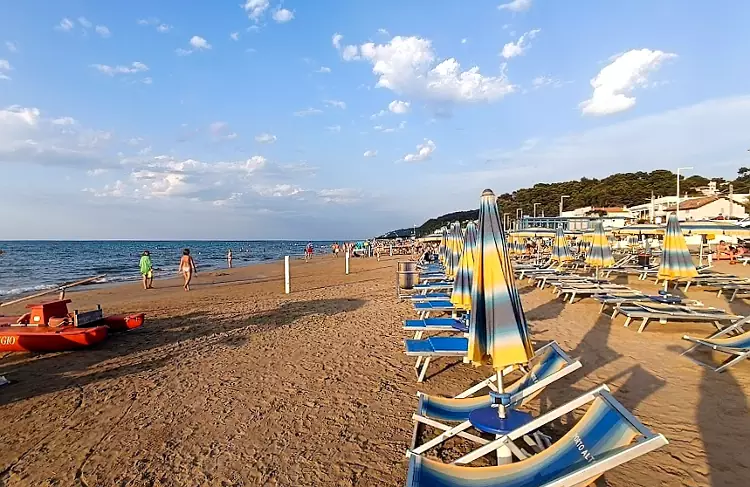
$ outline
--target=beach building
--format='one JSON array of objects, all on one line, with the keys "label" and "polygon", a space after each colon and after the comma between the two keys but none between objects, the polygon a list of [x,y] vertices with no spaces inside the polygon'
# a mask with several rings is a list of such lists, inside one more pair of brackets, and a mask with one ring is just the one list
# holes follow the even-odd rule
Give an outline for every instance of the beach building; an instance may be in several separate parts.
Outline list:
[{"label": "beach building", "polygon": [[[741,219],[748,216],[745,206],[733,199],[731,200],[725,196],[706,196],[708,197],[694,198],[679,202],[680,220],[693,221],[714,219],[719,218],[737,218]],[[671,205],[667,205],[665,209],[666,213],[674,212],[677,208],[677,203]]]}]

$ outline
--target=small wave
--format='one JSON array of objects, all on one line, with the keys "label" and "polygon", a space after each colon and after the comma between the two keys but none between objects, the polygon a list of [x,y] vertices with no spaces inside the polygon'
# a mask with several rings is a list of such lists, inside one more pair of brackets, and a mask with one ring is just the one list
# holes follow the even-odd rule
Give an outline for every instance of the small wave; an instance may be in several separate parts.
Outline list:
[{"label": "small wave", "polygon": [[23,287],[11,289],[0,289],[0,296],[10,296],[28,293],[31,292],[42,291],[56,288],[56,285],[36,285],[38,286],[27,287]]}]

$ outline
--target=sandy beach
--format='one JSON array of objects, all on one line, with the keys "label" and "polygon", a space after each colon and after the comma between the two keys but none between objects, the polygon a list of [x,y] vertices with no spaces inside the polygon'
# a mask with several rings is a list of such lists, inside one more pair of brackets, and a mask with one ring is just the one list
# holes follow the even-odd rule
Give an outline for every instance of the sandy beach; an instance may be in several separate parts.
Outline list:
[{"label": "sandy beach", "polygon": [[[352,274],[344,275],[344,260],[327,257],[292,264],[292,295],[283,295],[283,264],[274,263],[197,275],[192,292],[184,293],[178,280],[156,281],[156,289],[146,292],[137,283],[71,293],[75,309],[87,309],[100,303],[108,313],[145,311],[146,325],[129,333],[116,335],[94,349],[54,354],[10,354],[0,358],[0,374],[15,382],[0,389],[0,415],[4,422],[0,441],[0,485],[169,486],[204,485],[403,486],[407,469],[404,454],[411,436],[417,390],[451,396],[490,374],[490,368],[475,368],[455,360],[437,360],[425,384],[416,384],[412,360],[403,355],[401,320],[415,316],[410,304],[397,302],[394,289],[395,259],[352,259]],[[533,412],[548,410],[599,384],[609,383],[616,397],[646,425],[667,437],[671,444],[606,474],[596,486],[747,486],[750,462],[744,449],[750,442],[749,414],[750,362],[741,363],[722,375],[706,370],[678,355],[687,346],[680,338],[684,332],[703,337],[711,333],[711,325],[652,324],[642,335],[599,313],[598,304],[590,299],[566,305],[549,291],[536,289],[523,282],[520,289],[536,345],[555,340],[584,366],[547,390],[531,404]],[[691,289],[688,297],[746,316],[750,307],[739,299],[732,303],[700,289]],[[432,454],[449,457],[461,446],[454,441]],[[720,265],[718,270],[750,275],[750,267]],[[654,283],[631,281],[632,286],[654,292]],[[22,307],[10,307],[3,314],[19,314]]]}]

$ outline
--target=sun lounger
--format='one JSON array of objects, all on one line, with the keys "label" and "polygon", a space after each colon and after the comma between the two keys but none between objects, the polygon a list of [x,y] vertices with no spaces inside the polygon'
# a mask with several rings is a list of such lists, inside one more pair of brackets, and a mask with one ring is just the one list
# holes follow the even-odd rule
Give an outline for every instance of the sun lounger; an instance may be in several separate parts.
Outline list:
[{"label": "sun lounger", "polygon": [[450,300],[451,295],[447,293],[437,292],[431,292],[433,293],[418,294],[410,295],[409,298],[412,302],[429,301],[441,301]]},{"label": "sun lounger", "polygon": [[679,296],[667,295],[650,295],[644,294],[622,295],[616,295],[606,294],[604,295],[595,295],[594,298],[601,303],[600,313],[604,313],[608,306],[615,307],[622,304],[634,304],[640,302],[653,302],[665,304],[685,304],[691,306],[703,306],[702,302],[695,300],[685,300]]},{"label": "sun lounger", "polygon": [[[492,402],[491,396],[468,397],[473,393],[493,384],[489,379],[461,394],[456,398],[445,398],[418,393],[419,401],[417,412],[412,416],[415,424],[411,448],[412,453],[421,454],[454,436],[461,436],[483,445],[488,442],[466,432],[471,426],[468,415],[477,408],[490,406]],[[552,342],[537,350],[528,367],[517,381],[506,387],[504,392],[509,394],[509,407],[515,409],[525,405],[539,395],[547,386],[581,367],[579,360],[573,360],[562,350],[556,342]],[[444,432],[420,446],[416,445],[422,426],[430,426]],[[461,423],[456,426],[447,425],[443,422]],[[514,370],[511,366],[503,374],[509,374]]]},{"label": "sun lounger", "polygon": [[606,294],[611,295],[626,296],[642,294],[641,292],[631,289],[626,286],[614,284],[599,284],[573,283],[561,285],[556,287],[556,296],[562,296],[564,301],[568,301],[568,296],[570,296],[569,302],[572,304],[576,297],[589,297]]},{"label": "sun lounger", "polygon": [[632,320],[637,319],[642,320],[638,330],[639,334],[643,331],[651,320],[658,320],[662,325],[670,321],[703,322],[713,323],[718,329],[722,330],[722,322],[733,321],[743,317],[728,313],[720,309],[708,307],[693,307],[682,305],[673,305],[657,303],[634,303],[615,306],[612,317],[613,318],[620,314],[626,315],[625,327],[629,326]]},{"label": "sun lounger", "polygon": [[418,314],[420,319],[429,318],[432,313],[451,313],[455,316],[464,310],[457,308],[448,300],[437,300],[433,301],[414,302],[413,305]]},{"label": "sun lounger", "polygon": [[[745,331],[743,327],[750,321],[750,317],[747,317],[707,338],[701,339],[684,335],[682,338],[695,344],[693,346],[681,354],[695,363],[699,364],[719,373],[724,371],[728,368],[746,359],[750,359],[750,331]],[[722,364],[717,367],[712,365],[698,360],[687,355],[691,352],[700,347],[706,347],[712,350],[724,353],[729,356]]]},{"label": "sun lounger", "polygon": [[733,301],[739,296],[743,296],[750,293],[750,283],[733,283],[731,284],[722,284],[718,286],[717,298],[719,297],[725,292],[731,292],[731,297],[730,295],[729,302]]},{"label": "sun lounger", "polygon": [[[485,445],[456,461],[456,465],[449,465],[414,454],[409,454],[410,458],[406,487],[490,486],[495,487],[563,487],[591,485],[603,473],[627,462],[668,444],[666,438],[649,430],[610,394],[607,386],[601,386]],[[588,404],[587,411],[564,436],[553,444],[547,445],[546,441],[536,441],[529,435]],[[471,467],[461,466],[503,447],[508,448],[519,461],[508,465],[485,467]],[[531,454],[513,442],[521,438],[534,450]]]},{"label": "sun lounger", "polygon": [[436,282],[421,283],[414,286],[415,291],[425,293],[432,291],[437,291],[452,290],[454,285],[453,281],[434,281]]},{"label": "sun lounger", "polygon": [[463,337],[430,337],[425,339],[406,339],[405,344],[406,356],[418,357],[415,366],[418,382],[423,382],[431,359],[437,357],[458,357],[463,358],[467,355],[468,349],[468,339]]},{"label": "sun lounger", "polygon": [[468,333],[468,327],[465,321],[452,318],[429,318],[431,319],[408,320],[404,321],[403,329],[407,331],[414,332],[414,339],[421,339],[424,332],[455,332]]}]

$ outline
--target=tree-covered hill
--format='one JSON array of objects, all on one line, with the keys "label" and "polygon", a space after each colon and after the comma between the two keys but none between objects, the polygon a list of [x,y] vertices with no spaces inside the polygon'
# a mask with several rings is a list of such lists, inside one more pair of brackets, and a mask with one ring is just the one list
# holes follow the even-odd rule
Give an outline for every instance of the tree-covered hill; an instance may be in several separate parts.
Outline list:
[{"label": "tree-covered hill", "polygon": [[[580,180],[554,183],[539,183],[530,188],[523,188],[510,193],[505,193],[498,196],[498,205],[501,213],[509,213],[515,217],[517,209],[521,208],[524,214],[533,214],[533,204],[537,202],[537,215],[555,216],[559,214],[560,197],[566,194],[565,208],[570,209],[588,206],[600,207],[631,206],[647,203],[651,197],[652,191],[656,197],[674,195],[676,191],[676,174],[666,170],[657,170],[652,172],[642,172],[614,174],[603,179],[585,178]],[[430,219],[417,228],[417,236],[426,235],[453,221],[464,221],[478,218],[478,209],[451,213]],[[711,178],[718,183],[720,191],[726,194],[729,182],[733,184],[735,193],[750,193],[750,169],[743,167],[738,172],[738,177],[733,181],[727,181],[722,178]],[[681,179],[681,193],[693,196],[698,195],[696,188],[707,185],[711,179],[696,175]]]}]

